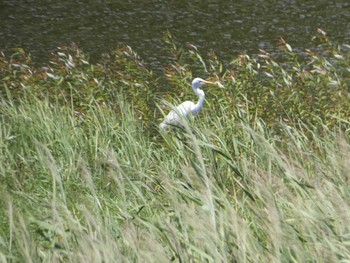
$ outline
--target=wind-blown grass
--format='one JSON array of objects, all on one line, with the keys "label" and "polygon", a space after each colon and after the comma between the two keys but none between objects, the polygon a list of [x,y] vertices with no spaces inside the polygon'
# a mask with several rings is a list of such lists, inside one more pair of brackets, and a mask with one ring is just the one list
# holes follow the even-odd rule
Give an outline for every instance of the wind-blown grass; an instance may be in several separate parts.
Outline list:
[{"label": "wind-blown grass", "polygon": [[167,40],[173,49],[174,62],[165,72],[171,88],[176,84],[176,95],[189,90],[188,83],[195,71],[221,82],[225,88],[206,91],[207,102],[198,119],[184,121],[182,129],[175,127],[168,132],[159,131],[158,125],[163,107],[158,97],[175,104],[169,89],[164,94],[163,84],[129,47],[118,49],[111,55],[106,55],[100,64],[90,64],[87,57],[76,47],[60,49],[45,68],[33,66],[29,56],[20,50],[8,59],[0,53],[1,102],[0,108],[0,262],[265,262],[348,262],[350,257],[350,205],[349,170],[350,154],[349,131],[349,45],[337,46],[330,42],[324,32],[320,31],[321,48],[316,51],[309,50],[301,57],[282,39],[285,62],[280,62],[265,50],[256,56],[240,55],[226,69],[213,53],[205,60],[193,45],[188,51],[177,48],[170,35]]},{"label": "wind-blown grass", "polygon": [[3,262],[258,262],[345,262],[349,257],[349,233],[350,207],[349,174],[350,146],[347,137],[326,127],[316,129],[304,126],[312,137],[307,137],[299,130],[280,123],[280,133],[276,134],[257,118],[253,123],[241,109],[229,115],[222,106],[214,116],[207,112],[194,124],[185,125],[186,132],[177,135],[167,134],[150,136],[135,117],[130,107],[120,98],[119,109],[115,110],[92,103],[84,116],[89,122],[83,122],[72,109],[55,106],[29,96],[16,106],[4,101],[1,106],[1,198],[0,257]]}]

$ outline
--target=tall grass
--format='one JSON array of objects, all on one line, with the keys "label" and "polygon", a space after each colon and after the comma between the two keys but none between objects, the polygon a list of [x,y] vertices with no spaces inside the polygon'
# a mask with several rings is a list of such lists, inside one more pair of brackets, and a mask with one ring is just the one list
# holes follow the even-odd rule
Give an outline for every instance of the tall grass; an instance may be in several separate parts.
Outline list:
[{"label": "tall grass", "polygon": [[[258,118],[254,119],[241,109],[229,113],[224,105],[214,113],[205,110],[199,119],[185,125],[185,131],[152,135],[147,132],[128,104],[120,96],[117,109],[100,105],[93,100],[82,117],[70,107],[62,107],[28,96],[15,105],[8,101],[2,101],[1,108],[0,148],[1,152],[0,201],[0,258],[2,262],[233,262],[347,262],[350,257],[350,236],[349,232],[350,208],[349,172],[350,148],[348,137],[325,126],[316,128],[299,123],[300,130],[279,122],[280,131],[276,133]],[[310,135],[304,136],[303,129]]]},{"label": "tall grass", "polygon": [[[164,83],[143,65],[142,61],[128,46],[103,57],[101,64],[90,64],[87,57],[77,47],[61,48],[50,60],[46,67],[36,67],[21,48],[9,58],[0,53],[1,102],[0,107],[0,262],[274,262],[350,262],[350,204],[349,171],[350,153],[349,130],[349,45],[334,45],[320,29],[317,39],[321,43],[316,51],[306,50],[304,55],[296,54],[288,43],[281,38],[282,58],[277,58],[265,51],[255,56],[241,54],[226,67],[213,53],[206,60],[193,45],[187,51],[177,47],[170,35],[165,38],[172,48],[174,63],[167,68],[165,74],[170,88],[164,92]],[[159,131],[158,125],[161,114],[155,109],[160,97],[175,104],[173,97],[184,91],[185,96],[175,101],[187,99],[188,84],[194,75],[219,80],[225,88],[207,90],[207,101],[204,110],[198,118],[185,121],[182,129],[175,128],[168,132]]]}]

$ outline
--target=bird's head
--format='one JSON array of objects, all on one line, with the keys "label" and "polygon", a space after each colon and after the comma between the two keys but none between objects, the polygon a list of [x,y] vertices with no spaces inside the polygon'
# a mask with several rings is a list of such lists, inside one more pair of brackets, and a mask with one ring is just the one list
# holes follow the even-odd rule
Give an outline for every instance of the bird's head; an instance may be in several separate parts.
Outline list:
[{"label": "bird's head", "polygon": [[195,78],[192,82],[192,88],[195,90],[199,88],[203,85],[208,84],[215,84],[215,83],[208,81],[205,80],[200,78]]}]

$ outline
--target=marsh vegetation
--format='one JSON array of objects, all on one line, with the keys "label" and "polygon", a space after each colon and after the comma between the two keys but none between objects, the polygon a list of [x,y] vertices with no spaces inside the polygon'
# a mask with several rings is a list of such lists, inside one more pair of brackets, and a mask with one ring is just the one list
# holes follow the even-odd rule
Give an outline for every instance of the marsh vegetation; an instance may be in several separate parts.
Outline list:
[{"label": "marsh vegetation", "polygon": [[[169,34],[166,38],[174,62],[161,77],[155,75],[129,47],[120,48],[104,56],[100,63],[91,64],[83,52],[74,46],[60,49],[44,67],[35,67],[26,53],[18,48],[11,57],[0,57],[1,94],[0,151],[0,262],[286,262],[347,262],[350,257],[350,204],[349,173],[350,151],[349,136],[350,104],[349,89],[350,79],[349,46],[332,43],[321,30],[315,38],[315,47],[307,49],[303,54],[294,53],[292,47],[282,39],[279,48],[284,51],[283,56],[275,58],[263,50],[256,56],[241,54],[226,69],[213,53],[202,55],[195,47],[179,48]],[[173,104],[186,99],[193,99],[189,84],[193,77],[199,76],[220,81],[225,88],[207,90],[207,102],[200,117],[189,121],[181,132],[175,129],[167,133],[158,133],[158,125],[162,118],[161,110],[166,110],[161,98]]]}]

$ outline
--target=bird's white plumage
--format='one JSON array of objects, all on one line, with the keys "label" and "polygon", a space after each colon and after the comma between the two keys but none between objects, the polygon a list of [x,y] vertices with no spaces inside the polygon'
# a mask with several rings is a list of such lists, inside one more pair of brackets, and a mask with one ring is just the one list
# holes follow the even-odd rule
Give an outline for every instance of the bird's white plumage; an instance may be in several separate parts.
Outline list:
[{"label": "bird's white plumage", "polygon": [[199,88],[205,84],[214,84],[214,83],[204,80],[200,78],[195,78],[192,82],[192,88],[194,92],[199,98],[197,103],[196,104],[190,101],[186,101],[184,102],[178,106],[167,115],[165,119],[160,125],[161,128],[164,129],[169,125],[179,125],[181,120],[181,118],[189,118],[190,115],[195,116],[197,116],[201,111],[204,105],[205,98],[205,94],[203,90]]}]

